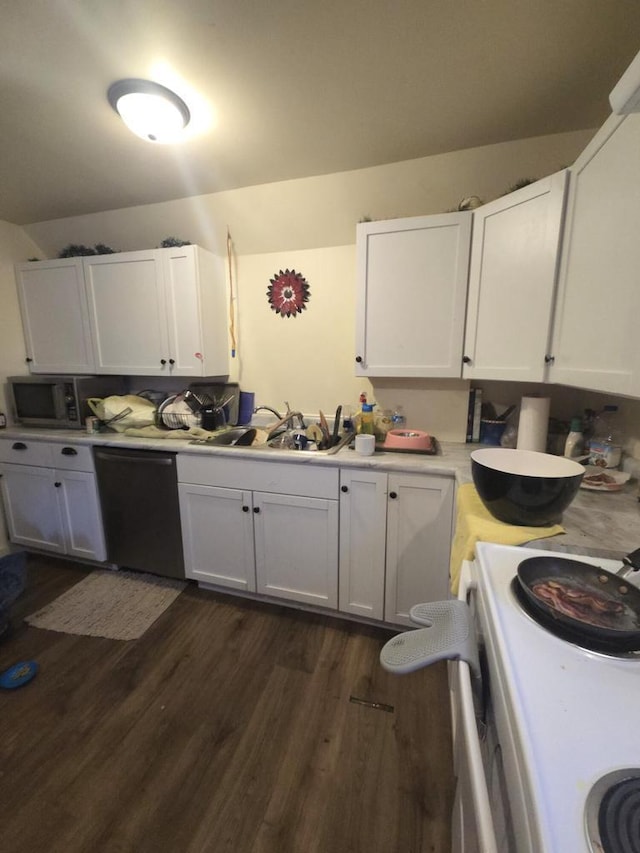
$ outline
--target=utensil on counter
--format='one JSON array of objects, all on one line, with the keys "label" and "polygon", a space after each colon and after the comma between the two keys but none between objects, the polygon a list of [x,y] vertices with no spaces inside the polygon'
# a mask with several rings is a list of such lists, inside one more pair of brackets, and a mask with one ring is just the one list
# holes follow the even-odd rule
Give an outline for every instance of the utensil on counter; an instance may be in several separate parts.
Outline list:
[{"label": "utensil on counter", "polygon": [[497,416],[494,420],[501,421],[506,421],[516,408],[515,404],[509,407],[501,414]]},{"label": "utensil on counter", "polygon": [[186,390],[183,395],[184,402],[188,405],[192,413],[196,414],[201,412],[205,404],[202,398],[199,397],[190,390]]},{"label": "utensil on counter", "polygon": [[333,430],[331,438],[331,447],[335,446],[339,440],[339,434],[341,415],[343,406],[339,405],[336,410],[335,415]]},{"label": "utensil on counter", "polygon": [[326,447],[330,446],[331,436],[327,420],[322,410],[319,411],[320,427],[322,432],[323,438],[323,446]]},{"label": "utensil on counter", "polygon": [[234,446],[250,446],[255,439],[257,432],[256,428],[248,428],[245,432],[240,435],[233,443]]}]

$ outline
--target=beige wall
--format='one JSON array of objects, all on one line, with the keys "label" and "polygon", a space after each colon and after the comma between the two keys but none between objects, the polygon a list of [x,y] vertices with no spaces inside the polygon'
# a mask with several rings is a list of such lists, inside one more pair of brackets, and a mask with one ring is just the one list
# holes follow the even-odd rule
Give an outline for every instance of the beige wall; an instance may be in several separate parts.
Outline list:
[{"label": "beige wall", "polygon": [[[5,397],[5,380],[8,375],[25,373],[25,352],[13,266],[15,262],[42,254],[40,250],[21,228],[6,222],[0,221],[0,411],[7,413],[7,405]],[[7,543],[6,530],[3,515],[0,511],[0,554],[5,550]]]},{"label": "beige wall", "polygon": [[[443,440],[464,440],[468,383],[461,381],[377,382],[375,388],[353,374],[355,313],[355,225],[363,218],[381,219],[443,212],[456,208],[462,198],[475,194],[487,201],[501,195],[520,177],[540,178],[571,163],[593,135],[591,130],[493,145],[378,167],[253,187],[177,201],[34,224],[24,230],[43,248],[43,257],[55,257],[67,243],[104,243],[122,251],[155,247],[168,235],[186,239],[225,256],[227,227],[233,242],[239,356],[232,365],[232,374],[246,390],[255,390],[257,401],[281,408],[284,400],[311,415],[321,407],[328,416],[338,405],[355,404],[362,389],[385,409],[404,404],[410,426],[428,429]],[[289,267],[305,275],[312,293],[307,310],[295,318],[283,319],[270,310],[265,295],[272,275]]]},{"label": "beige wall", "polygon": [[516,181],[524,177],[539,178],[571,164],[593,135],[594,131],[582,131],[498,144],[372,168],[256,186],[186,199],[34,224],[24,228],[49,257],[56,257],[60,249],[71,242],[93,245],[99,241],[122,251],[155,247],[167,236],[177,236],[224,255],[226,232],[228,226],[238,255],[256,254],[347,245],[355,241],[355,224],[364,217],[379,219],[438,213],[456,208],[462,198],[476,194],[486,202],[504,193]]}]

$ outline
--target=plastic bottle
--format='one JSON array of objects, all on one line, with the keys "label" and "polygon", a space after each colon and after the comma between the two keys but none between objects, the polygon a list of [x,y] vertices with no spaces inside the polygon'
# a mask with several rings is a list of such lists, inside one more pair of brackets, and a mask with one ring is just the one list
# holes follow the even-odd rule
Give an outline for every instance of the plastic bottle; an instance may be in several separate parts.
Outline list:
[{"label": "plastic bottle", "polygon": [[394,429],[400,429],[404,428],[406,424],[406,420],[402,406],[398,405],[395,409],[392,414],[392,425]]},{"label": "plastic bottle", "polygon": [[589,463],[604,468],[617,468],[621,460],[622,441],[617,427],[617,406],[605,406],[603,410],[595,420],[593,436],[589,444]]},{"label": "plastic bottle", "polygon": [[570,431],[565,442],[564,453],[564,457],[578,457],[582,455],[584,450],[584,438],[582,430],[582,421],[580,417],[573,417],[570,426]]},{"label": "plastic bottle", "polygon": [[373,408],[375,404],[363,403],[362,406],[362,411],[360,421],[360,432],[364,434],[374,434],[374,425]]}]

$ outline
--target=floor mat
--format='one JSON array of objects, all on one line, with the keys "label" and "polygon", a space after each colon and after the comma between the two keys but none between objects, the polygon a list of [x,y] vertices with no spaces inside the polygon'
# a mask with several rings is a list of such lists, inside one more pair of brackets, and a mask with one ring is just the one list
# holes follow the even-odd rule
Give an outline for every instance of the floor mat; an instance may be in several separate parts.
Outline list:
[{"label": "floor mat", "polygon": [[173,602],[187,585],[184,581],[125,571],[96,570],[42,609],[27,617],[25,621],[32,626],[64,633],[127,640],[139,638]]}]

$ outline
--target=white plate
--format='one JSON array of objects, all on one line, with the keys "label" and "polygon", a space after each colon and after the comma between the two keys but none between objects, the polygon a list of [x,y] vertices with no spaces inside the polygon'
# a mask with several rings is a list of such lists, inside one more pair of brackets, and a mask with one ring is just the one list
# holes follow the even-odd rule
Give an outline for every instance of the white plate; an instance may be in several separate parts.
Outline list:
[{"label": "white plate", "polygon": [[[587,466],[585,475],[579,487],[587,490],[602,491],[608,492],[621,490],[623,486],[630,478],[630,474],[624,472],[608,469],[603,469],[597,466]],[[613,480],[610,482],[605,482],[601,483],[597,482],[589,483],[589,477],[597,476],[604,474]]]}]

